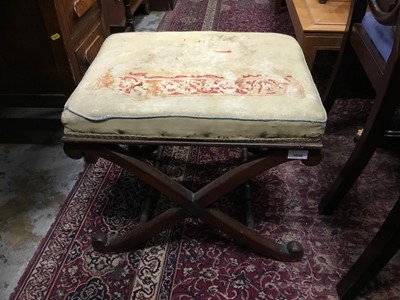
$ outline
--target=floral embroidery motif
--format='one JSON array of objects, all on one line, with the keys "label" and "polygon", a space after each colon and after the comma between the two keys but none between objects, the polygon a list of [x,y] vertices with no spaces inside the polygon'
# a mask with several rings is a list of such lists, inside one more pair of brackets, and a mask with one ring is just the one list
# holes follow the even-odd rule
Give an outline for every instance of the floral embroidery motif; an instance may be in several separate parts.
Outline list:
[{"label": "floral embroidery motif", "polygon": [[114,82],[114,78],[112,76],[111,71],[110,69],[101,76],[89,87],[94,90],[104,88],[110,88]]},{"label": "floral embroidery motif", "polygon": [[119,77],[115,80],[117,90],[127,95],[134,95],[146,97],[151,96],[159,96],[166,97],[173,96],[218,95],[242,95],[253,96],[282,95],[290,93],[298,98],[303,98],[305,93],[303,88],[299,81],[289,75],[284,76],[279,79],[272,78],[265,75],[258,74],[254,75],[250,74],[243,75],[235,80],[229,80],[221,76],[215,75],[185,75],[167,76],[149,75],[146,73],[135,73],[131,72],[126,75]]}]

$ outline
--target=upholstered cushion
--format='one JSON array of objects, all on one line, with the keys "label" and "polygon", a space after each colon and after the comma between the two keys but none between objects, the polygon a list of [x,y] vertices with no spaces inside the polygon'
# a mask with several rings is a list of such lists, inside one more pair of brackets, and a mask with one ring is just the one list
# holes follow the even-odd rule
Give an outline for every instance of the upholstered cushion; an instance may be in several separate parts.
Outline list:
[{"label": "upholstered cushion", "polygon": [[364,17],[362,21],[362,25],[365,30],[384,59],[386,61],[387,61],[392,49],[394,41],[394,26],[386,26],[381,24],[376,20],[371,12],[367,12]]},{"label": "upholstered cushion", "polygon": [[99,53],[75,91],[67,102],[62,117],[66,136],[136,139],[183,139],[253,141],[320,141],[325,128],[326,114],[298,43],[290,36],[272,33],[183,32],[138,32],[111,35],[104,43]]}]

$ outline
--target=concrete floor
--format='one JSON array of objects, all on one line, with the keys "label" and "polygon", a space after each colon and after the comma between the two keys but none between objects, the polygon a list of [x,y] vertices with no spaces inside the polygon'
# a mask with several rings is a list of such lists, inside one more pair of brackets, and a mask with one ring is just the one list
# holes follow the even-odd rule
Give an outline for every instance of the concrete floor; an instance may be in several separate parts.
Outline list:
[{"label": "concrete floor", "polygon": [[[84,166],[83,160],[73,160],[67,157],[64,153],[59,139],[62,134],[62,129],[59,123],[60,110],[53,110],[47,111],[37,110],[33,113],[28,109],[23,109],[22,114],[26,115],[51,114],[56,125],[50,129],[25,130],[21,132],[12,132],[6,127],[0,128],[0,181],[0,299],[8,299],[42,239],[48,231]],[[136,31],[155,31],[163,16],[164,12],[152,12],[150,15],[136,18]],[[16,111],[3,109],[0,113],[0,118],[5,119]]]},{"label": "concrete floor", "polygon": [[53,222],[60,208],[83,168],[83,160],[72,160],[65,156],[61,144],[46,145],[20,144],[0,144],[0,151],[0,264],[1,268],[0,277],[0,299],[7,299],[17,283],[42,238],[46,233]]}]

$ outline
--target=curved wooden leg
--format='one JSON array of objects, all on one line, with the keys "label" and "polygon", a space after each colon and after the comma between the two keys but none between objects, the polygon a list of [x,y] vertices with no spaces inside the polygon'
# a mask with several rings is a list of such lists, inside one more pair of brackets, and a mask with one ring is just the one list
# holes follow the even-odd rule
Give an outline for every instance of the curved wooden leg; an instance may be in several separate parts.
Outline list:
[{"label": "curved wooden leg", "polygon": [[[179,206],[178,208],[172,208],[150,220],[144,223],[140,222],[134,229],[122,236],[109,239],[105,236],[95,236],[92,241],[94,249],[101,252],[117,252],[128,251],[142,244],[156,234],[184,219],[187,215],[197,217],[225,232],[233,238],[258,253],[277,260],[286,261],[297,261],[301,259],[303,254],[303,248],[298,242],[292,241],[286,245],[282,245],[267,239],[239,222],[219,211],[207,207],[226,194],[260,173],[289,160],[287,149],[270,149],[266,152],[262,152],[263,156],[257,156],[239,165],[223,174],[204,187],[194,193],[172,179],[153,166],[132,156],[132,153],[117,145],[112,145],[81,143],[65,144],[65,152],[72,157],[77,158],[88,153],[104,158],[119,165],[134,174],[141,180],[148,184]],[[320,150],[309,150],[307,162],[312,165],[318,163],[320,159]]]},{"label": "curved wooden leg", "polygon": [[145,223],[137,225],[136,227],[122,236],[108,239],[105,235],[100,236],[98,235],[92,237],[92,245],[95,250],[104,253],[112,253],[129,251],[143,244],[152,237],[157,234],[180,222],[186,218],[187,214],[180,208],[171,208]]},{"label": "curved wooden leg", "polygon": [[327,193],[319,204],[319,212],[322,214],[331,214],[338,206],[344,197],[354,184],[368,163],[374,152],[377,146],[377,138],[365,132],[368,136],[358,142],[341,172]]},{"label": "curved wooden leg", "polygon": [[346,164],[333,185],[319,205],[319,212],[323,214],[329,214],[336,208],[353,185],[369,161],[378,145],[382,139],[385,131],[389,126],[400,96],[400,92],[398,88],[398,83],[400,80],[400,72],[396,67],[390,82],[383,95],[379,95],[375,101],[360,139],[357,143]]},{"label": "curved wooden leg", "polygon": [[303,253],[303,248],[301,244],[295,241],[291,241],[286,246],[265,238],[255,231],[250,229],[236,220],[217,210],[212,208],[211,208],[203,211],[203,212],[199,217],[207,223],[211,224],[217,228],[224,232],[235,240],[257,253],[269,258],[276,260],[288,262],[293,262],[301,260]]},{"label": "curved wooden leg", "polygon": [[382,269],[397,252],[400,246],[400,239],[398,238],[400,235],[400,197],[394,207],[373,239],[359,258],[350,269],[343,277],[337,285],[337,291],[340,299],[354,299],[359,291]]}]

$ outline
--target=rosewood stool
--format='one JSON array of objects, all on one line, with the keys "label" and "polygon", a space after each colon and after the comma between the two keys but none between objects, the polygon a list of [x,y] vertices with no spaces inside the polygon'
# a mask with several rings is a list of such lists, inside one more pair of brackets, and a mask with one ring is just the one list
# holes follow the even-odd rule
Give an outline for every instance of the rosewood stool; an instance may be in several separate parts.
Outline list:
[{"label": "rosewood stool", "polygon": [[[115,238],[93,237],[93,247],[100,252],[128,251],[142,244],[154,235],[190,216],[196,217],[220,230],[257,253],[273,259],[284,261],[297,261],[302,258],[303,248],[299,242],[292,241],[284,245],[268,239],[224,213],[210,206],[221,197],[238,187],[265,170],[293,159],[302,159],[306,165],[319,164],[326,119],[326,114],[299,45],[293,37],[272,33],[182,32],[136,32],[115,34],[107,38],[97,56],[77,88],[66,103],[63,114],[65,152],[72,158],[86,157],[90,161],[102,157],[123,167],[165,196],[177,205],[152,218],[146,218],[128,233]],[[243,163],[225,173],[198,191],[193,192],[171,179],[154,166],[141,159],[140,154],[136,154],[128,148],[135,146],[189,145],[241,147],[251,152]]]}]

